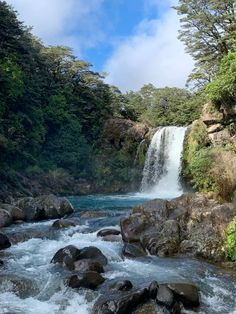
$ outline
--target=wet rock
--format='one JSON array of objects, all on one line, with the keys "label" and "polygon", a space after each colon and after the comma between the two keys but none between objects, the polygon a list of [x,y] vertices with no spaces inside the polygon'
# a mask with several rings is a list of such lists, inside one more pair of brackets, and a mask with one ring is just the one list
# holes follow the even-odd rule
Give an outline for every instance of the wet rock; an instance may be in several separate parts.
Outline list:
[{"label": "wet rock", "polygon": [[[136,310],[132,313],[135,314],[167,314],[174,313],[172,312],[163,306],[159,305],[154,301],[149,301],[145,303],[138,306]],[[175,314],[177,314],[176,312]]]},{"label": "wet rock", "polygon": [[61,220],[57,220],[53,222],[52,227],[56,229],[60,229],[64,228],[75,227],[76,225],[77,224],[73,221],[68,219],[59,219]]},{"label": "wet rock", "polygon": [[116,283],[110,285],[109,287],[111,290],[122,291],[128,291],[132,289],[133,287],[133,283],[132,285],[131,281],[127,280],[120,280],[122,281],[114,282]]},{"label": "wet rock", "polygon": [[138,242],[136,243],[125,243],[122,252],[122,254],[127,257],[132,258],[141,257],[146,256],[146,252],[145,251],[139,243]]},{"label": "wet rock", "polygon": [[8,233],[8,238],[9,236],[10,241],[12,244],[16,244],[18,243],[27,241],[34,238],[41,239],[47,238],[47,233],[41,230],[29,229],[28,229],[23,232],[22,231],[16,232],[14,231],[10,233]]},{"label": "wet rock", "polygon": [[103,241],[112,242],[120,242],[121,240],[121,239],[120,235],[106,235],[108,236],[103,236],[102,239]]},{"label": "wet rock", "polygon": [[178,254],[189,254],[193,256],[200,257],[216,261],[221,261],[225,259],[225,246],[226,240],[225,235],[225,231],[228,225],[236,214],[236,206],[232,203],[219,204],[218,202],[199,193],[184,193],[183,195],[175,199],[168,201],[159,199],[147,202],[140,206],[135,207],[128,218],[121,220],[121,231],[124,242],[134,243],[141,243],[142,247],[152,254],[162,256],[170,256]]},{"label": "wet rock", "polygon": [[95,261],[91,259],[81,259],[83,260],[79,260],[75,262],[74,263],[74,271],[77,271],[81,273],[89,271],[94,271],[99,273],[103,273],[104,271],[103,265],[96,260]]},{"label": "wet rock", "polygon": [[115,229],[104,229],[100,230],[97,234],[98,237],[103,237],[111,235],[120,235],[121,233],[119,230]]},{"label": "wet rock", "polygon": [[174,284],[169,284],[167,285],[169,289],[173,292],[175,300],[179,301],[185,306],[183,307],[191,308],[198,307],[200,304],[199,291],[197,287],[195,285],[186,283],[172,283]]},{"label": "wet rock", "polygon": [[149,293],[149,297],[154,300],[156,299],[157,295],[157,294],[159,287],[158,283],[156,281],[152,281],[154,282],[151,282],[148,288]]},{"label": "wet rock", "polygon": [[12,217],[10,216],[9,212],[3,209],[0,209],[0,228],[9,226],[12,222]]},{"label": "wet rock", "polygon": [[85,211],[81,213],[80,218],[83,219],[91,219],[95,218],[104,217],[106,216],[106,213],[104,212],[102,212],[94,210],[87,210],[89,211]]},{"label": "wet rock", "polygon": [[26,219],[25,218],[25,215],[23,211],[18,207],[14,205],[10,204],[0,204],[0,208],[6,210],[12,218],[13,221],[22,220]]},{"label": "wet rock", "polygon": [[4,266],[4,263],[1,259],[0,262],[0,267]]},{"label": "wet rock", "polygon": [[36,286],[30,279],[13,275],[4,275],[0,276],[0,292],[4,293],[5,292],[11,292],[15,294],[22,299],[26,298],[31,297],[39,292]]},{"label": "wet rock", "polygon": [[178,252],[179,248],[180,240],[180,234],[179,225],[177,221],[175,220],[168,220],[164,222],[163,221],[163,225],[159,227],[158,231],[154,233],[151,232],[146,234],[141,238],[141,242],[144,247],[146,247],[151,254],[161,256],[171,256]]},{"label": "wet rock", "polygon": [[129,313],[133,310],[140,304],[146,301],[148,297],[148,293],[147,289],[140,289],[142,290],[138,290],[130,292],[116,293],[105,296],[101,296],[97,301],[94,306],[92,313],[95,314],[114,314],[112,313],[120,314]]},{"label": "wet rock", "polygon": [[174,299],[174,295],[172,291],[168,286],[164,285],[159,285],[158,291],[157,292],[156,301],[157,303],[166,307],[170,309],[172,308],[175,302]]},{"label": "wet rock", "polygon": [[35,198],[31,197],[22,198],[16,202],[16,206],[20,207],[23,211],[25,215],[27,221],[35,221],[45,219],[50,219],[63,217],[73,212],[73,207],[67,199],[63,197],[58,197],[54,195],[43,195]]},{"label": "wet rock", "polygon": [[99,262],[102,266],[106,266],[108,262],[107,258],[106,257],[98,248],[91,246],[90,247],[86,247],[81,250],[79,255],[77,259],[77,260],[86,259],[93,259],[91,260],[95,261]]},{"label": "wet rock", "polygon": [[11,245],[11,244],[8,237],[4,234],[2,233],[0,233],[0,250],[6,249],[10,247]]},{"label": "wet rock", "polygon": [[80,287],[91,289],[95,289],[105,281],[105,279],[98,273],[94,271],[89,271],[82,274],[79,274],[71,276],[67,281],[68,286],[69,286],[72,288],[82,288]]},{"label": "wet rock", "polygon": [[[51,261],[51,263],[55,263],[54,264],[58,263],[62,264],[69,261],[69,259],[73,262],[77,261],[79,257],[81,251],[79,249],[72,245],[69,245],[57,251]],[[63,260],[65,259],[66,256],[67,258],[67,260]]]}]

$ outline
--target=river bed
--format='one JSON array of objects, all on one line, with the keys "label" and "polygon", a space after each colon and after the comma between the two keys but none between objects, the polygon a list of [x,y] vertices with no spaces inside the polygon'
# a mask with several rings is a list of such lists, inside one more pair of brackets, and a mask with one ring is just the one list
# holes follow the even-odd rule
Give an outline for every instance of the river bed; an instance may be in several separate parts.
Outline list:
[{"label": "river bed", "polygon": [[[51,226],[54,221],[47,221],[35,223],[26,223],[5,228],[4,232],[8,235],[17,234],[31,234],[32,238],[14,245],[3,253],[1,257],[5,264],[0,270],[0,313],[9,314],[56,314],[60,313],[71,314],[77,313],[82,314],[89,313],[98,294],[84,290],[77,291],[65,286],[64,280],[69,274],[60,267],[50,264],[50,261],[57,250],[67,245],[72,244],[80,248],[87,246],[96,246],[108,257],[108,265],[104,277],[109,280],[122,278],[129,279],[136,285],[144,284],[157,279],[158,283],[171,282],[192,282],[199,286],[201,293],[201,305],[199,313],[220,314],[236,314],[236,281],[232,278],[231,274],[205,262],[189,258],[162,258],[149,256],[144,258],[134,259],[122,259],[122,242],[110,242],[104,241],[96,235],[98,230],[104,227],[119,227],[120,218],[126,216],[133,206],[143,203],[148,198],[138,195],[94,195],[78,197],[71,197],[70,200],[76,209],[73,216],[79,218],[79,224],[75,227],[61,230],[53,230]],[[105,212],[105,217],[99,217],[91,219],[80,219],[81,211],[92,210]],[[14,286],[10,280],[14,278],[17,282],[22,282],[22,288],[18,283]]]}]

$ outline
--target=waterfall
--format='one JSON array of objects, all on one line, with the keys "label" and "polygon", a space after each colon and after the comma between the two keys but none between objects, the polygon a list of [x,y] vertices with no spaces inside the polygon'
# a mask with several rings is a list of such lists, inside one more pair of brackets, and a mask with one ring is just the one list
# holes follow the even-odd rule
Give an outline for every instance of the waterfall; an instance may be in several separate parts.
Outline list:
[{"label": "waterfall", "polygon": [[168,126],[169,127],[164,127],[157,130],[153,137],[148,150],[143,171],[143,176],[141,186],[141,192],[144,194],[151,194],[157,197],[175,197],[182,194],[182,189],[179,180],[179,176],[181,165],[181,158],[186,127],[182,127]]}]

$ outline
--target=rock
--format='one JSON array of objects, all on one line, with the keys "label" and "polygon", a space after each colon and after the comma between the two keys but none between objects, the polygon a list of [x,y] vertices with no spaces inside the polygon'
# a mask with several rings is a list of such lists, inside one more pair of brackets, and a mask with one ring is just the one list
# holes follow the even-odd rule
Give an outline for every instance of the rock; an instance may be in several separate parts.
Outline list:
[{"label": "rock", "polygon": [[218,124],[211,125],[207,130],[208,134],[218,132],[222,130],[223,128],[223,126],[222,125],[218,123]]},{"label": "rock", "polygon": [[152,281],[154,282],[151,282],[148,288],[149,293],[149,297],[154,300],[156,299],[157,295],[157,294],[159,287],[158,283],[156,281]]},{"label": "rock", "polygon": [[77,259],[77,260],[86,259],[93,259],[91,260],[95,261],[99,262],[102,266],[106,266],[108,262],[106,257],[98,248],[91,246],[90,247],[86,247],[81,250],[79,255]]},{"label": "rock", "polygon": [[[168,310],[163,306],[159,305],[154,301],[152,300],[138,306],[136,310],[132,313],[135,314],[168,314],[173,313]],[[177,314],[176,311],[175,314]]]},{"label": "rock", "polygon": [[201,117],[203,122],[208,126],[210,125],[217,124],[223,121],[223,113],[218,111],[213,104],[209,102],[204,105],[202,112],[202,117]]},{"label": "rock", "polygon": [[174,300],[174,295],[172,291],[168,286],[161,284],[158,289],[156,299],[157,303],[166,307],[170,309],[174,306],[175,301]]},{"label": "rock", "polygon": [[58,197],[54,195],[43,195],[35,198],[31,197],[22,198],[16,202],[16,206],[20,207],[23,211],[25,215],[27,221],[36,221],[44,219],[50,219],[63,217],[73,212],[73,207],[67,199],[63,197]]},{"label": "rock", "polygon": [[81,251],[79,249],[72,245],[69,245],[57,251],[51,261],[51,263],[55,263],[54,264],[58,263],[62,264],[66,262],[68,262],[68,258],[65,262],[65,257],[67,257],[73,262],[77,261],[79,257]]},{"label": "rock", "polygon": [[133,287],[132,283],[130,282],[132,281],[127,280],[124,280],[116,282],[115,283],[109,286],[109,287],[111,290],[122,291],[128,291],[132,289]]},{"label": "rock", "polygon": [[25,217],[25,215],[23,211],[18,207],[14,205],[10,204],[0,204],[0,208],[6,210],[12,218],[13,221],[17,221],[19,220],[24,221]]},{"label": "rock", "polygon": [[8,238],[5,234],[1,233],[0,234],[0,250],[6,249],[10,247],[11,245],[11,244]]},{"label": "rock", "polygon": [[0,228],[9,226],[12,222],[12,217],[10,216],[9,212],[3,209],[0,209]]},{"label": "rock", "polygon": [[99,273],[103,273],[104,271],[103,265],[98,262],[98,261],[91,259],[83,259],[74,262],[74,271],[77,271],[81,273],[89,271],[94,271]]},{"label": "rock", "polygon": [[67,281],[68,286],[69,286],[72,288],[82,288],[80,287],[91,289],[95,289],[105,281],[105,279],[98,273],[94,271],[89,271],[79,275],[81,274],[74,275],[70,277]]},{"label": "rock", "polygon": [[4,266],[4,263],[1,259],[0,262],[0,267]]},{"label": "rock", "polygon": [[59,219],[61,220],[57,220],[53,222],[52,227],[56,229],[60,229],[64,228],[75,227],[76,225],[74,221],[67,219]]},{"label": "rock", "polygon": [[121,241],[121,237],[117,235],[106,235],[108,236],[103,236],[102,239],[103,241],[112,242],[119,242]]},{"label": "rock", "polygon": [[144,303],[148,298],[148,290],[146,289],[139,289],[141,290],[137,290],[130,292],[114,293],[109,295],[103,296],[100,297],[96,302],[93,308],[92,314],[112,314],[114,313],[119,314],[129,313],[133,310],[140,304]]},{"label": "rock", "polygon": [[15,294],[20,298],[23,299],[31,297],[39,292],[36,285],[30,279],[13,275],[1,275],[0,278],[0,292],[2,293],[11,292]]},{"label": "rock", "polygon": [[180,234],[179,225],[177,221],[175,220],[166,220],[157,230],[157,232],[153,233],[151,232],[146,234],[142,237],[141,238],[141,242],[144,247],[146,247],[151,254],[161,256],[171,256],[178,252],[180,240]]},{"label": "rock", "polygon": [[140,243],[136,242],[138,243],[125,243],[123,248],[122,250],[122,254],[127,257],[132,258],[141,257],[146,256],[146,252],[145,251],[140,244]]},{"label": "rock", "polygon": [[19,231],[15,232],[15,231],[8,233],[8,235],[9,239],[12,244],[16,244],[18,243],[27,241],[34,238],[41,239],[47,238],[47,232],[41,230],[37,230],[32,228],[33,229],[28,229],[24,231],[25,232]]},{"label": "rock", "polygon": [[121,233],[119,230],[115,229],[104,229],[100,230],[97,234],[98,237],[103,237],[111,235],[120,235]]},{"label": "rock", "polygon": [[187,308],[194,308],[199,306],[200,304],[199,291],[197,287],[195,285],[186,283],[172,283],[174,284],[169,284],[167,285],[169,289],[173,292],[175,300],[179,301]]},{"label": "rock", "polygon": [[87,210],[89,211],[85,211],[81,213],[80,218],[83,219],[90,219],[102,217],[106,216],[106,214],[107,213],[98,211],[92,210]]},{"label": "rock", "polygon": [[121,220],[121,231],[123,239],[125,243],[140,243],[145,250],[154,255],[165,256],[170,256],[178,254],[188,254],[196,257],[200,257],[214,261],[223,261],[225,258],[225,241],[226,243],[225,231],[228,225],[236,214],[236,204],[230,203],[226,203],[222,204],[199,193],[184,193],[183,195],[175,199],[169,201],[157,199],[147,202],[140,206],[134,208],[129,217]]},{"label": "rock", "polygon": [[223,130],[218,132],[217,132],[209,134],[209,137],[211,141],[213,144],[214,145],[220,144],[225,141],[230,141],[231,137],[230,132],[226,129]]}]

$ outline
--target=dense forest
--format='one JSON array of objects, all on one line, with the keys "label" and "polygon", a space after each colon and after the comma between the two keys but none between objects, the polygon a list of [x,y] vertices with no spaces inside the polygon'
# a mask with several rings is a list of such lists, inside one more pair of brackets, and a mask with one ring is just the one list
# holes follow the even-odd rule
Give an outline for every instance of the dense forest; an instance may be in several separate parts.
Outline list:
[{"label": "dense forest", "polygon": [[[91,64],[86,61],[78,59],[70,48],[58,46],[45,47],[43,43],[32,35],[31,30],[18,20],[17,13],[5,1],[0,1],[0,172],[1,182],[5,185],[13,185],[24,190],[24,183],[27,178],[51,177],[55,186],[58,179],[65,180],[71,178],[93,182],[102,190],[107,182],[110,187],[115,181],[126,188],[134,180],[139,181],[144,159],[140,157],[138,165],[134,165],[137,149],[143,138],[134,139],[130,138],[121,139],[118,146],[115,139],[107,139],[107,121],[123,121],[127,124],[131,121],[151,129],[167,125],[189,125],[200,116],[203,105],[209,99],[213,104],[213,111],[225,106],[233,108],[236,101],[236,52],[235,47],[236,39],[235,1],[205,1],[181,0],[175,9],[181,17],[180,39],[185,43],[188,51],[196,61],[194,69],[188,80],[189,89],[169,88],[159,88],[149,84],[142,87],[139,91],[123,93],[116,87],[104,83],[104,79],[100,74],[93,71]],[[184,175],[191,178],[198,189],[205,189],[205,184],[215,186],[215,183],[205,182],[199,174],[204,173],[203,169],[210,162],[208,141],[198,128],[200,143],[195,145],[185,157],[187,164]],[[231,133],[235,133],[235,124],[232,120],[227,124]],[[204,155],[204,162],[199,162]]]}]

